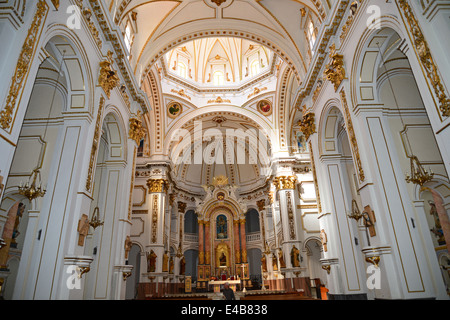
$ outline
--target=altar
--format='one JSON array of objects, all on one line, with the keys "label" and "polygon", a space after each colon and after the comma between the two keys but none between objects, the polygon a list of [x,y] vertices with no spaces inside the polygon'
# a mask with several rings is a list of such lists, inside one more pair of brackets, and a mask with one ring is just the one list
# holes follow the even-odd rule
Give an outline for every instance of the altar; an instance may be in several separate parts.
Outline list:
[{"label": "altar", "polygon": [[236,292],[237,285],[240,285],[241,281],[239,280],[233,280],[217,281],[213,280],[208,282],[208,286],[213,285],[214,287],[214,292],[217,293],[221,292],[221,291],[220,287],[226,283],[229,283],[231,289],[235,292]]}]

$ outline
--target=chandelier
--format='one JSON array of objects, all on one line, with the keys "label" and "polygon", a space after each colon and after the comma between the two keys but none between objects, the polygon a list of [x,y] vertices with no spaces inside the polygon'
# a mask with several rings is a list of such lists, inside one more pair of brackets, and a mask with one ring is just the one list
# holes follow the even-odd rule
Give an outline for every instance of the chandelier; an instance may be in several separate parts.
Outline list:
[{"label": "chandelier", "polygon": [[353,199],[352,202],[352,213],[347,215],[348,217],[357,221],[358,223],[363,216],[360,211],[358,206],[356,200]]},{"label": "chandelier", "polygon": [[[19,188],[19,193],[29,199],[30,202],[35,199],[39,197],[43,197],[46,193],[46,189],[42,187],[40,171],[37,167],[36,169],[34,169],[28,181],[24,186],[22,182],[21,181]],[[39,180],[38,181],[36,180],[39,176]],[[39,185],[37,185],[37,181],[38,182]]]},{"label": "chandelier", "polygon": [[411,157],[410,155],[411,175],[406,173],[406,181],[409,183],[413,183],[422,186],[427,182],[432,180],[434,176],[434,174],[430,168],[430,172],[426,171],[421,164],[418,158],[414,155],[412,155]]},{"label": "chandelier", "polygon": [[101,221],[99,215],[99,207],[96,207],[93,212],[92,218],[90,219],[89,224],[94,230],[98,227],[103,225],[104,223],[104,221]]}]

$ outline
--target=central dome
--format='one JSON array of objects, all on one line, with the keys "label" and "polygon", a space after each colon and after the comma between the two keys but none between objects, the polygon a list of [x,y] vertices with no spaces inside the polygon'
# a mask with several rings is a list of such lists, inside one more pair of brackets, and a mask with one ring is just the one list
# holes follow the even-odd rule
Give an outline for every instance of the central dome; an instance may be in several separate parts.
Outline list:
[{"label": "central dome", "polygon": [[199,89],[216,88],[214,89],[227,88],[236,88],[263,77],[272,72],[275,59],[274,53],[266,47],[245,39],[229,37],[213,37],[194,40],[175,48],[168,52],[161,61],[165,68],[167,76],[173,77]]}]

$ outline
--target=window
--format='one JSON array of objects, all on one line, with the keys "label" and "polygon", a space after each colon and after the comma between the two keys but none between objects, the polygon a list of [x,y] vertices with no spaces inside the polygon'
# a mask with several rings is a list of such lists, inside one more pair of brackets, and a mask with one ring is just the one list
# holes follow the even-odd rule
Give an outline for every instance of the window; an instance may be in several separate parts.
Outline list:
[{"label": "window", "polygon": [[310,48],[312,53],[314,53],[314,51],[313,50],[316,39],[316,29],[315,31],[313,20],[312,22],[311,17],[309,20],[307,32],[309,43]]},{"label": "window", "polygon": [[125,44],[129,53],[131,53],[131,50],[133,34],[132,28],[130,23],[129,21],[125,30],[124,41],[125,39]]},{"label": "window", "polygon": [[186,78],[187,78],[187,68],[185,64],[181,62],[179,62],[178,65],[178,73],[181,77]]},{"label": "window", "polygon": [[213,78],[214,84],[215,86],[219,86],[224,85],[224,75],[222,71],[216,71],[215,73],[214,71]]},{"label": "window", "polygon": [[255,60],[251,63],[251,75],[254,76],[260,73],[260,64],[258,60],[257,59]]}]

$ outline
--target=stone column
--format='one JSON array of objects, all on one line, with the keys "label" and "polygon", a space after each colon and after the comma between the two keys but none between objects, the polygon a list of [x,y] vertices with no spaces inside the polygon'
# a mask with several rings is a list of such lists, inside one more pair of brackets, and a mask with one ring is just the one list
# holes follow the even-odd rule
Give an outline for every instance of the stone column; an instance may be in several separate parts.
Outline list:
[{"label": "stone column", "polygon": [[[241,262],[240,244],[239,225],[239,220],[234,220],[233,222],[234,234],[234,238],[235,256],[235,260],[236,264],[242,263]],[[236,272],[237,274],[237,269]]]},{"label": "stone column", "polygon": [[206,265],[210,265],[211,263],[211,244],[210,233],[211,235],[210,228],[210,221],[206,221],[204,222],[205,228],[205,263]]},{"label": "stone column", "polygon": [[239,224],[240,222],[240,226],[241,244],[241,259],[242,263],[248,263],[247,256],[246,242],[245,225],[246,221],[244,217],[244,219],[240,219]]},{"label": "stone column", "polygon": [[202,220],[198,220],[199,228],[199,265],[203,265],[205,264],[204,247],[204,221]]}]

